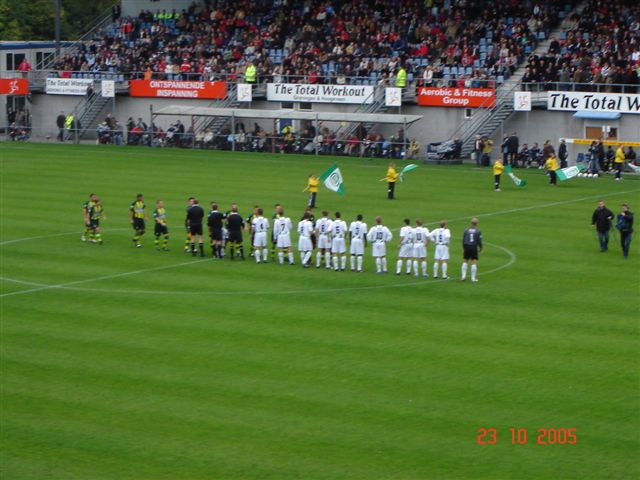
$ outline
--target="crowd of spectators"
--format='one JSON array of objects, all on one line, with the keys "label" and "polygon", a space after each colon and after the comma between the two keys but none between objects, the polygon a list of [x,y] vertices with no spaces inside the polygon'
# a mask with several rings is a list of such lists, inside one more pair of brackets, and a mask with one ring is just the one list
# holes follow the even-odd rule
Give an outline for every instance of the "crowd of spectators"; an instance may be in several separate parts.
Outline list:
[{"label": "crowd of spectators", "polygon": [[447,83],[462,86],[484,86],[509,76],[575,1],[553,2],[498,0],[491,3],[478,0],[375,0],[338,0],[321,2],[270,0],[242,0],[235,2],[211,0],[194,4],[183,12],[143,11],[136,17],[116,17],[113,24],[100,32],[76,51],[61,58],[55,67],[64,76],[109,72],[133,78],[209,80],[223,78],[231,80],[244,77],[248,64],[255,67],[255,81],[281,81],[304,83],[352,83],[351,77],[359,77],[358,82],[374,84],[392,83],[401,66],[405,69],[408,81],[423,85]]},{"label": "crowd of spectators", "polygon": [[568,30],[559,37],[552,39],[548,52],[544,55],[533,55],[529,58],[523,81],[529,84],[531,90],[566,90],[634,93],[640,84],[640,3],[636,0],[617,0],[606,2],[599,0],[589,0],[582,12],[571,16]]}]

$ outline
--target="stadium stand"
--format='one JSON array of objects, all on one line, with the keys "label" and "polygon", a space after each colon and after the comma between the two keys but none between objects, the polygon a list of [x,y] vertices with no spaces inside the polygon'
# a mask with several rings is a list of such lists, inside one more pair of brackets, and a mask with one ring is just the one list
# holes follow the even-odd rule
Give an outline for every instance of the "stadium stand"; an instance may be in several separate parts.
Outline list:
[{"label": "stadium stand", "polygon": [[506,0],[491,2],[455,2],[440,0],[394,2],[390,0],[366,1],[307,2],[253,1],[246,0],[232,4],[222,1],[195,3],[183,12],[143,11],[136,17],[119,17],[75,52],[64,56],[54,65],[60,76],[81,77],[104,73],[117,74],[119,79],[146,78],[195,80],[224,78],[230,80],[241,78],[249,61],[256,65],[258,82],[277,81],[316,83],[392,84],[396,73],[401,64],[406,68],[408,84],[446,84],[454,86],[491,86],[504,82],[573,6],[574,0],[553,4]]},{"label": "stadium stand", "polygon": [[535,90],[580,90],[633,93],[638,91],[640,75],[640,3],[633,0],[617,0],[613,2],[603,2],[596,0],[589,0],[580,14],[573,15],[568,31],[562,33],[560,37],[552,39],[547,53],[543,55],[533,55],[529,57],[526,72],[522,80]]}]

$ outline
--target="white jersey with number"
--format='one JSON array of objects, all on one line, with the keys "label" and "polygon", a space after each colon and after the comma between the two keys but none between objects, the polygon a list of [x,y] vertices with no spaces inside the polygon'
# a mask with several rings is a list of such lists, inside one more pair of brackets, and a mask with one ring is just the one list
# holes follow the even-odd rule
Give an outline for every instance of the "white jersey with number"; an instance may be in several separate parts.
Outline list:
[{"label": "white jersey with number", "polygon": [[430,233],[429,238],[436,245],[435,249],[435,253],[434,257],[436,261],[443,260],[449,260],[449,245],[451,237],[450,229],[444,228],[437,228]]},{"label": "white jersey with number", "polygon": [[413,228],[405,224],[400,230],[400,245],[398,257],[402,258],[409,258],[413,256]]},{"label": "white jersey with number", "polygon": [[275,221],[274,226],[274,234],[276,237],[277,248],[289,248],[291,245],[290,232],[291,234],[292,224],[290,218],[282,216]]},{"label": "white jersey with number", "polygon": [[364,240],[367,233],[367,227],[366,223],[357,220],[352,222],[349,227],[349,231],[351,235],[350,252],[351,255],[364,255]]},{"label": "white jersey with number", "polygon": [[331,230],[332,220],[326,217],[322,217],[322,218],[316,221],[315,229],[318,234],[318,249],[327,249],[331,247],[330,230]]},{"label": "white jersey with number", "polygon": [[313,247],[311,240],[311,236],[313,231],[313,226],[312,222],[306,219],[302,219],[298,224],[297,230],[299,235],[298,250],[302,252],[312,251]]},{"label": "white jersey with number", "polygon": [[427,251],[426,247],[428,240],[429,234],[429,230],[425,227],[417,227],[413,229],[413,258],[427,258]]},{"label": "white jersey with number", "polygon": [[332,222],[330,230],[331,238],[332,236],[331,249],[332,253],[346,253],[346,245],[345,238],[347,231],[347,227],[346,222],[340,219],[337,219]]},{"label": "white jersey with number", "polygon": [[251,222],[254,234],[253,243],[253,247],[267,247],[267,232],[269,228],[268,220],[261,216],[254,218]]},{"label": "white jersey with number", "polygon": [[393,237],[391,232],[386,226],[380,225],[376,225],[370,229],[367,235],[367,238],[370,243],[372,243],[372,253],[374,257],[382,257],[386,256],[386,243],[392,240]]}]

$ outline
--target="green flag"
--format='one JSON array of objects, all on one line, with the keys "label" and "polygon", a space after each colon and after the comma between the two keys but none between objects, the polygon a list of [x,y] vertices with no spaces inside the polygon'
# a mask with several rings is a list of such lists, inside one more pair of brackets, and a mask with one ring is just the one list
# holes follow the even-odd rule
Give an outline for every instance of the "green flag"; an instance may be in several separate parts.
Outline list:
[{"label": "green flag", "polygon": [[586,169],[584,165],[580,164],[562,169],[556,171],[557,178],[561,181],[565,181],[575,177],[580,173]]},{"label": "green flag", "polygon": [[505,171],[509,177],[510,177],[514,184],[519,187],[523,187],[526,185],[526,181],[518,177],[513,173],[512,168],[509,164],[505,167]]},{"label": "green flag", "polygon": [[324,172],[320,177],[320,180],[324,182],[325,187],[332,191],[336,192],[342,196],[345,191],[343,180],[339,167],[335,162],[331,167]]},{"label": "green flag", "polygon": [[408,165],[404,167],[400,173],[399,178],[402,183],[403,180],[403,175],[406,173],[418,168],[418,165],[414,164],[408,164]]}]

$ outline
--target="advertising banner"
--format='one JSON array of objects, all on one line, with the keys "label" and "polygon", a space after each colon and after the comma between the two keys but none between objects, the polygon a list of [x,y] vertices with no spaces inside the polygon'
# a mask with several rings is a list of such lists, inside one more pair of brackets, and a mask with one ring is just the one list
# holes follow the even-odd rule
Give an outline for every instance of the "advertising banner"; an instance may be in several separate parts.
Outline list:
[{"label": "advertising banner", "polygon": [[292,102],[305,102],[355,104],[371,104],[374,100],[373,91],[373,86],[341,85],[290,84],[286,83],[269,83],[267,86],[267,100],[271,101]]},{"label": "advertising banner", "polygon": [[640,114],[640,94],[625,94],[582,92],[548,92],[547,110],[574,111],[582,111],[612,113],[623,113]]},{"label": "advertising banner", "polygon": [[29,90],[28,80],[21,78],[0,78],[0,94],[7,95],[24,95],[28,94]]},{"label": "advertising banner", "polygon": [[93,80],[91,79],[56,78],[47,78],[46,81],[46,89],[45,87],[46,94],[63,95],[78,95],[76,96],[86,95],[88,87],[93,85]]},{"label": "advertising banner", "polygon": [[527,91],[515,91],[514,94],[514,111],[532,111],[532,97],[531,92]]},{"label": "advertising banner", "polygon": [[226,82],[195,81],[155,80],[130,80],[130,95],[136,97],[182,98],[201,99],[222,99],[226,97],[227,91]]},{"label": "advertising banner", "polygon": [[495,106],[495,101],[496,97],[494,89],[480,88],[476,88],[420,87],[418,90],[417,101],[418,105],[423,106],[457,107],[465,108],[484,107],[489,108]]},{"label": "advertising banner", "polygon": [[386,87],[385,90],[385,106],[401,107],[402,102],[402,89],[395,87]]}]

